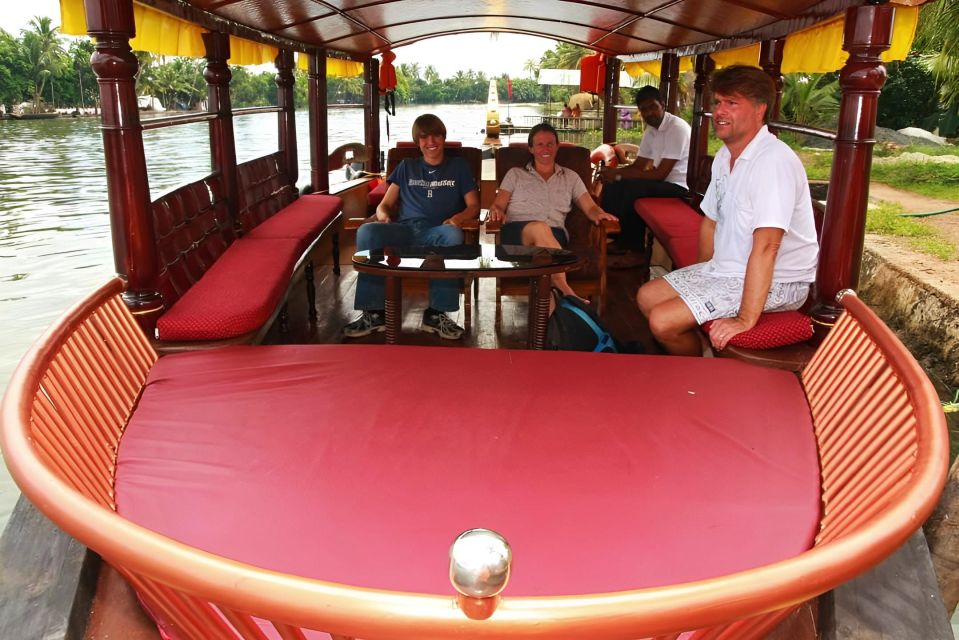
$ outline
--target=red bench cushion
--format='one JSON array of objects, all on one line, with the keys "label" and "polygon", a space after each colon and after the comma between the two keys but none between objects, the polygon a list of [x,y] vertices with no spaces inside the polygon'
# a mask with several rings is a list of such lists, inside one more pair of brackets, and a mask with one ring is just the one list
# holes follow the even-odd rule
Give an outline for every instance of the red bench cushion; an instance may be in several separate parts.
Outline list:
[{"label": "red bench cushion", "polygon": [[700,225],[703,217],[683,200],[678,198],[640,198],[633,204],[636,212],[644,221],[657,238],[662,242],[672,237],[689,236],[698,236]]},{"label": "red bench cushion", "polygon": [[[360,586],[450,595],[447,552],[451,541],[464,530],[483,525],[503,533],[517,558],[505,597],[605,592],[684,582],[721,575],[795,556],[810,547],[820,519],[819,467],[808,406],[796,376],[725,359],[371,345],[288,345],[226,348],[165,356],[154,366],[119,448],[116,488],[118,512],[134,522],[200,548],[261,567]],[[494,399],[476,389],[462,393],[440,388],[445,381],[458,380],[455,389],[469,389],[468,379],[493,381]]]},{"label": "red bench cushion", "polygon": [[168,341],[199,341],[227,339],[244,335],[260,328],[269,318],[278,305],[287,288],[296,263],[302,252],[296,239],[242,239],[233,243],[229,248],[197,282],[169,309],[159,319],[157,324],[158,338]]},{"label": "red bench cushion", "polygon": [[274,239],[279,238],[298,240],[301,253],[306,250],[336,217],[342,209],[342,198],[324,194],[303,195],[256,226],[246,237],[252,239]]},{"label": "red bench cushion", "polygon": [[[754,328],[735,336],[729,341],[732,346],[749,349],[770,349],[794,344],[808,340],[813,336],[814,331],[810,317],[798,311],[785,311],[779,312],[763,313]],[[702,324],[702,329],[708,333],[712,326],[712,321]]]},{"label": "red bench cushion", "polygon": [[368,195],[368,205],[373,208],[377,207],[384,197],[389,186],[389,182],[385,181],[380,182],[372,189],[370,191]]},{"label": "red bench cushion", "polygon": [[694,264],[698,261],[699,240],[698,236],[681,236],[669,238],[665,243],[665,247],[671,258],[672,264],[675,269],[682,268]]}]

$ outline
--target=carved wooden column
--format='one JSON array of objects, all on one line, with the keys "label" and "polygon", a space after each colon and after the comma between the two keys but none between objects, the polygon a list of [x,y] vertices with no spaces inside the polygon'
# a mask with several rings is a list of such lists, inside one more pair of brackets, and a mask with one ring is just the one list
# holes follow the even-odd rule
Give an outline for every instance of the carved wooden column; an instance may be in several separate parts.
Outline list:
[{"label": "carved wooden column", "polygon": [[157,286],[158,262],[144,149],[135,86],[138,63],[128,43],[135,34],[132,0],[84,0],[89,35],[96,40],[95,50],[91,58],[91,65],[98,78],[101,103],[101,120],[115,266],[117,272],[127,283],[123,298],[128,307],[134,312],[141,327],[152,337],[158,315],[163,305]]},{"label": "carved wooden column", "polygon": [[308,84],[309,110],[309,133],[311,164],[311,186],[313,192],[325,192],[329,190],[328,144],[327,57],[325,49],[317,49],[311,52],[309,59]]},{"label": "carved wooden column", "polygon": [[834,298],[841,289],[858,287],[863,246],[870,171],[879,93],[887,75],[879,55],[890,46],[894,7],[885,4],[860,6],[846,11],[843,48],[851,54],[840,73],[841,96],[838,128],[820,247],[820,254],[812,315],[819,331],[832,326],[841,311]]},{"label": "carved wooden column", "polygon": [[378,83],[379,63],[376,58],[371,57],[364,65],[364,117],[365,143],[370,161],[370,172],[377,172],[381,170],[380,163],[380,142],[379,109],[380,101]]},{"label": "carved wooden column", "polygon": [[687,185],[694,201],[697,206],[703,194],[696,192],[696,185],[702,182],[698,173],[700,168],[699,159],[708,154],[708,144],[710,120],[705,114],[711,111],[711,100],[708,86],[710,73],[714,70],[715,64],[708,54],[700,54],[695,57],[694,68],[695,72],[694,89],[694,98],[689,155],[687,170]]},{"label": "carved wooden column", "polygon": [[768,40],[761,43],[759,63],[762,69],[773,79],[776,89],[776,96],[772,111],[769,115],[769,120],[775,120],[779,119],[783,90],[783,78],[781,70],[782,61],[785,42],[785,37],[780,39]]},{"label": "carved wooden column", "polygon": [[606,62],[606,73],[604,89],[603,139],[604,143],[612,144],[616,143],[619,118],[618,110],[616,106],[619,96],[619,78],[621,67],[621,61],[615,57],[607,57]]},{"label": "carved wooden column", "polygon": [[679,57],[673,53],[664,53],[661,61],[660,84],[660,92],[668,112],[675,115],[678,111],[679,91],[678,81],[679,77]]},{"label": "carved wooden column", "polygon": [[206,32],[202,34],[206,52],[207,65],[204,70],[204,77],[208,86],[208,112],[216,115],[216,119],[210,123],[211,151],[213,169],[222,175],[230,214],[236,226],[239,227],[237,167],[230,86],[232,74],[227,62],[230,56],[230,39],[228,33]]},{"label": "carved wooden column", "polygon": [[281,110],[278,119],[278,147],[283,154],[287,167],[290,185],[295,188],[298,173],[296,135],[293,85],[294,87],[294,56],[291,50],[280,49],[275,61],[277,70],[276,83],[278,88],[277,103]]}]

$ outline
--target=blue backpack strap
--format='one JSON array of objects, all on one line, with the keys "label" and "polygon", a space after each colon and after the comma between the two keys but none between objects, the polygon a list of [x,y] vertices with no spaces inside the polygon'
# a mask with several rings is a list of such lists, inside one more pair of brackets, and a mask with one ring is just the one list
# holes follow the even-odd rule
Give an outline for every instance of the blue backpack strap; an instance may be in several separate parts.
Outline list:
[{"label": "blue backpack strap", "polygon": [[608,348],[613,352],[617,352],[614,340],[610,334],[599,327],[596,323],[584,310],[573,304],[566,304],[565,307],[572,311],[582,319],[587,324],[597,337],[597,343],[592,352],[602,352]]}]

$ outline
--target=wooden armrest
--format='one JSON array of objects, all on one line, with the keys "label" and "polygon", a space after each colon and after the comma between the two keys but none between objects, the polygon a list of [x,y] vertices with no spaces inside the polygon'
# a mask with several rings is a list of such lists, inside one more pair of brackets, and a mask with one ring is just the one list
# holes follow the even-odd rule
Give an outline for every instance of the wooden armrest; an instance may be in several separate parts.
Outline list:
[{"label": "wooden armrest", "polygon": [[363,224],[376,218],[374,216],[370,216],[366,217],[356,217],[344,218],[342,226],[343,230],[354,231],[360,227]]},{"label": "wooden armrest", "polygon": [[460,228],[465,231],[478,231],[480,226],[480,219],[473,219],[472,220],[468,220],[461,223]]},{"label": "wooden armrest", "polygon": [[500,232],[502,225],[502,221],[495,221],[487,220],[484,224],[485,229],[486,233],[498,234]]},{"label": "wooden armrest", "polygon": [[612,233],[619,233],[621,230],[620,220],[610,220],[606,219],[608,220],[603,220],[601,225],[607,234]]}]

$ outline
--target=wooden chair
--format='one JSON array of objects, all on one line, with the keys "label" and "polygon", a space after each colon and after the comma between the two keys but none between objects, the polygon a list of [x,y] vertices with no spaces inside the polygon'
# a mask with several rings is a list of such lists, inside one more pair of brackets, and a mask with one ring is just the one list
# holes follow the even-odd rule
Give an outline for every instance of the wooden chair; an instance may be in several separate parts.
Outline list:
[{"label": "wooden chair", "polygon": [[361,165],[360,170],[365,170],[370,159],[367,147],[363,144],[354,142],[341,145],[332,151],[328,157],[328,167],[331,171],[346,167],[349,168],[347,175],[348,180],[355,169],[354,165]]},{"label": "wooden chair", "polygon": [[[575,204],[566,219],[566,228],[569,235],[569,248],[587,260],[582,269],[568,273],[569,282],[577,294],[590,298],[596,305],[601,315],[605,310],[607,279],[606,273],[607,259],[607,234],[619,232],[619,221],[605,221],[600,225],[593,224]],[[589,150],[583,147],[560,145],[557,154],[557,164],[577,172],[588,189],[592,181],[592,170]],[[524,167],[530,160],[528,146],[511,146],[497,149],[495,158],[496,184],[500,184],[508,171],[515,167]],[[497,278],[496,303],[496,322],[498,327],[501,319],[501,296],[506,295],[527,295],[529,283],[526,279]],[[499,240],[500,223],[486,222],[485,231],[494,235],[498,244]]]},{"label": "wooden chair", "polygon": [[[461,143],[453,142],[444,144],[444,152],[447,157],[461,157],[465,159],[471,170],[476,181],[477,191],[480,187],[482,176],[482,151],[474,147],[462,147]],[[419,147],[402,145],[389,149],[387,156],[386,173],[388,177],[403,160],[421,157],[421,152]],[[478,288],[473,286],[473,279],[465,279],[462,290],[464,299],[464,326],[468,331],[471,325],[472,301],[469,292],[473,289],[473,298],[478,297]],[[464,233],[464,244],[478,244],[480,220],[479,219],[462,224],[461,228]],[[343,228],[346,232],[355,231],[364,223],[375,221],[375,211],[365,218],[348,218],[344,221]],[[429,281],[409,280],[405,283],[410,289],[421,281],[424,287]]]}]

